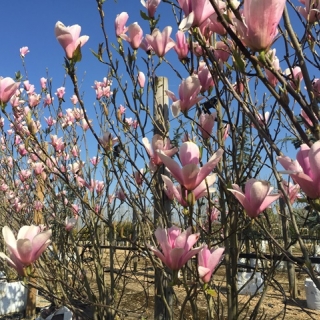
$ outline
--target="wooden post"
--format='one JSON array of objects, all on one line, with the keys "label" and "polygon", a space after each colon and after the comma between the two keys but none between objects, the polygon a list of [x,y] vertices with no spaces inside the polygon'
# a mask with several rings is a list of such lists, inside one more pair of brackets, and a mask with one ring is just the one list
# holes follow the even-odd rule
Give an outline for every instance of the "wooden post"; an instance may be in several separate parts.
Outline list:
[{"label": "wooden post", "polygon": [[[169,284],[168,278],[167,277],[172,275],[168,269],[166,278],[162,269],[156,268],[155,271],[155,290],[154,319],[157,320],[164,320],[173,319],[172,313],[173,295],[173,291]],[[168,88],[168,79],[164,77],[156,77],[154,88],[155,92],[154,105],[154,134],[158,134],[167,139],[168,123],[168,98],[165,92]],[[154,210],[154,227],[161,226],[161,222],[167,221],[169,225],[171,222],[171,205],[170,201],[166,196],[163,190],[163,184],[161,174],[165,174],[164,166],[157,171],[155,178]],[[168,308],[167,308],[164,300],[165,298]],[[161,218],[166,220],[160,221]]]},{"label": "wooden post", "polygon": [[[33,276],[29,279],[30,285],[28,286],[27,301],[25,315],[27,319],[35,319],[36,313],[36,304],[37,290],[35,287],[37,284],[36,273],[37,275],[36,270]],[[41,176],[39,176],[38,181],[36,188],[37,200],[43,202],[44,198],[44,182]],[[35,210],[33,219],[35,225],[40,225],[44,223],[43,218],[42,211],[41,209],[39,210]]]},{"label": "wooden post", "polygon": [[[280,208],[282,223],[284,246],[285,250],[287,250],[291,251],[292,250],[288,247],[291,241],[291,238],[289,232],[288,218],[288,213],[283,199],[279,199]],[[287,261],[287,268],[289,284],[289,291],[291,298],[296,299],[297,295],[297,283],[296,279],[295,266],[293,262]]]}]

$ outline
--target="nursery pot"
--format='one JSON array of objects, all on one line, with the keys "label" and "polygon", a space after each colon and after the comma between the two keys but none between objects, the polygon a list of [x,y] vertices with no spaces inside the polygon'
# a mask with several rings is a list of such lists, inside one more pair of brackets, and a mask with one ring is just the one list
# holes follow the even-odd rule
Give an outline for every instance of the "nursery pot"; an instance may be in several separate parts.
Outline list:
[{"label": "nursery pot", "polygon": [[311,278],[306,278],[305,283],[305,289],[306,295],[307,305],[309,309],[318,310],[320,310],[320,289],[319,291]]},{"label": "nursery pot", "polygon": [[241,289],[239,293],[241,295],[253,295],[257,293],[262,293],[264,285],[263,284],[263,280],[260,272],[255,272],[257,273],[252,274],[252,272],[238,272],[238,289]]},{"label": "nursery pot", "polygon": [[0,281],[0,315],[4,315],[12,313],[24,311],[26,307],[27,295],[27,287],[22,284],[24,283],[19,281],[13,282]]}]

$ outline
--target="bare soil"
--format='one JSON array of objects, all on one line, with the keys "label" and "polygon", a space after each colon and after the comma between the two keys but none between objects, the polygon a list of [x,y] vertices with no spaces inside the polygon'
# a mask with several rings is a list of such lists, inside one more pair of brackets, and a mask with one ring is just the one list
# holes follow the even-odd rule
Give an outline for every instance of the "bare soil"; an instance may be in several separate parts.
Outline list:
[{"label": "bare soil", "polygon": [[[128,252],[118,251],[116,257],[117,264],[115,270],[119,280],[117,284],[116,300],[122,300],[117,307],[120,312],[117,320],[123,319],[127,320],[142,319],[153,319],[154,296],[154,273],[152,265],[149,259],[143,256],[135,256]],[[289,286],[286,272],[276,272],[273,283],[277,283],[277,287],[269,284],[265,298],[262,301],[258,314],[254,319],[263,319],[267,320],[276,319],[299,320],[316,319],[320,319],[320,310],[312,310],[307,308],[305,289],[305,280],[307,275],[301,272],[297,272],[297,281],[298,295],[296,299],[291,299],[289,293]],[[214,275],[214,284],[215,292],[214,301],[220,301],[219,305],[219,309],[214,319],[222,320],[227,319],[226,281],[224,271],[225,266],[221,266]],[[183,285],[174,287],[175,294],[173,311],[176,319],[192,320],[190,305],[187,302],[181,319],[179,316],[183,307],[183,303],[186,295]],[[243,295],[239,295],[239,310],[243,310],[237,319],[252,319],[251,315],[262,294],[256,294],[255,296]],[[197,298],[197,305],[199,312],[198,320],[206,319],[207,309],[207,303],[204,295],[200,289]],[[22,314],[14,314],[12,315],[0,316],[0,320],[24,320]],[[37,301],[37,310],[49,304],[42,296]],[[107,281],[108,282],[110,271],[108,264],[109,258],[107,254],[104,261]],[[120,272],[121,268],[126,260],[128,263],[125,272]],[[187,285],[192,284],[192,278]],[[94,286],[94,279],[92,280]]]}]

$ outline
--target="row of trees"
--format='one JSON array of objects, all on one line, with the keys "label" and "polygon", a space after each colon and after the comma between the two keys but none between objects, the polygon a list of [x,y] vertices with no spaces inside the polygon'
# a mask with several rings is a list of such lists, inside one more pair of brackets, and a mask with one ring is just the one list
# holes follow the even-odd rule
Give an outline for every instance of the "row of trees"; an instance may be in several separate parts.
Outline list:
[{"label": "row of trees", "polygon": [[[94,111],[90,111],[79,87],[77,65],[83,63],[80,51],[87,50],[88,36],[80,36],[81,26],[66,27],[59,21],[55,27],[55,36],[65,52],[64,70],[72,86],[57,88],[47,77],[40,80],[41,90],[37,92],[31,72],[0,80],[1,126],[1,156],[0,189],[1,222],[19,234],[17,241],[7,227],[2,228],[8,257],[1,255],[30,285],[44,293],[48,299],[58,305],[65,305],[87,318],[102,319],[126,318],[133,309],[127,303],[134,282],[148,302],[154,299],[154,319],[182,319],[190,312],[194,320],[203,318],[203,300],[207,302],[205,310],[207,319],[239,319],[246,314],[246,306],[240,306],[238,299],[238,259],[243,243],[243,235],[258,233],[260,238],[269,239],[271,253],[287,257],[291,298],[296,296],[294,269],[296,261],[291,255],[292,233],[303,257],[303,268],[320,290],[320,284],[310,262],[308,251],[300,231],[305,227],[317,228],[320,191],[319,186],[319,81],[316,77],[319,70],[318,44],[318,1],[303,1],[303,7],[286,0],[237,1],[195,0],[142,0],[141,22],[130,23],[130,13],[123,12],[113,17],[104,0],[96,0],[103,38],[93,53],[106,72],[106,77],[94,83],[97,101]],[[155,286],[153,291],[132,273],[123,273],[129,269],[128,259],[120,260],[115,250],[117,235],[129,241],[134,250],[148,256],[155,271]],[[287,296],[275,281],[276,264],[263,270],[264,292],[254,304],[250,319],[258,318],[269,284]],[[223,301],[212,274],[223,258],[228,302]],[[115,230],[126,217],[122,209],[126,203],[133,217],[131,231]],[[79,244],[84,234],[91,247],[92,262],[84,262]],[[107,229],[109,246],[107,258],[100,246],[102,229]],[[32,303],[34,291],[30,289],[27,313],[30,317],[35,312]],[[274,220],[281,221],[281,240],[274,236]],[[115,19],[115,30],[105,30],[105,19]],[[185,290],[181,298],[175,298],[177,283]],[[298,223],[295,211],[302,207],[305,213]],[[250,248],[247,241],[247,250],[260,254],[259,245]],[[21,58],[27,59],[28,50],[21,48]],[[41,225],[35,229],[19,228],[32,224]],[[180,309],[173,308],[174,298],[180,303]],[[178,269],[182,269],[182,280],[177,278]],[[186,281],[191,271],[194,282]],[[176,41],[170,38],[172,31],[176,33]],[[174,14],[169,18],[169,8]],[[105,274],[106,263],[110,268]]]}]

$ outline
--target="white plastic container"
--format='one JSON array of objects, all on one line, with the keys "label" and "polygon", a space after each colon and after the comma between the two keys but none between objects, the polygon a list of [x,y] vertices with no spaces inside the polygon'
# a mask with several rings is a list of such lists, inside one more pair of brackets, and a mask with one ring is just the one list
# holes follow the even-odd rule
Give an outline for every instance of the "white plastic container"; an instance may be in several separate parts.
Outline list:
[{"label": "white plastic container", "polygon": [[306,278],[305,283],[305,287],[306,295],[307,305],[309,309],[318,310],[320,310],[320,290],[318,290],[311,278]]},{"label": "white plastic container", "polygon": [[255,272],[257,273],[252,274],[252,272],[238,272],[238,289],[242,289],[239,292],[240,295],[253,295],[258,293],[262,293],[264,285],[263,284],[263,280],[260,272]]},{"label": "white plastic container", "polygon": [[56,315],[64,314],[63,315],[63,320],[72,320],[73,313],[66,307],[64,306],[62,307],[54,312],[54,313],[50,315],[46,318],[45,319],[41,317],[36,318],[36,320],[50,320]]},{"label": "white plastic container", "polygon": [[6,282],[2,281],[4,282],[0,282],[0,315],[5,315],[11,313],[20,312],[26,310],[27,294],[27,287],[21,282]]}]

